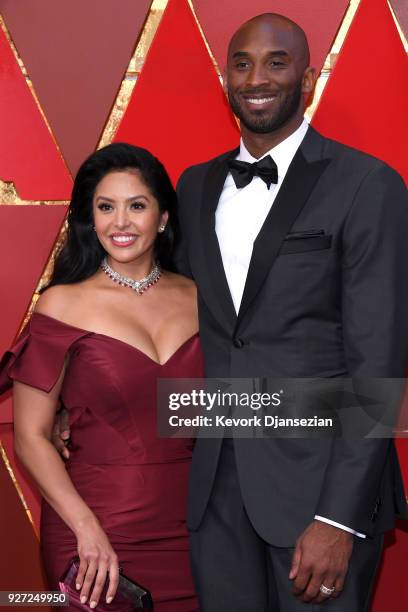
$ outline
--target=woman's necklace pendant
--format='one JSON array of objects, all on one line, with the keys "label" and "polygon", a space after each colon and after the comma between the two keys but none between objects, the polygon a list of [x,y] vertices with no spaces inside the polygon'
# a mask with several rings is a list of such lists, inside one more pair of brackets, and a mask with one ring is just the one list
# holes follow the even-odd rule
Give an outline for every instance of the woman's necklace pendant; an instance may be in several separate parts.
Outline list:
[{"label": "woman's necklace pendant", "polygon": [[139,295],[143,294],[148,289],[153,285],[157,283],[161,276],[161,270],[158,264],[155,264],[150,273],[145,277],[139,280],[135,280],[122,275],[111,268],[107,262],[106,256],[101,263],[101,268],[106,275],[113,281],[119,285],[129,287]]}]

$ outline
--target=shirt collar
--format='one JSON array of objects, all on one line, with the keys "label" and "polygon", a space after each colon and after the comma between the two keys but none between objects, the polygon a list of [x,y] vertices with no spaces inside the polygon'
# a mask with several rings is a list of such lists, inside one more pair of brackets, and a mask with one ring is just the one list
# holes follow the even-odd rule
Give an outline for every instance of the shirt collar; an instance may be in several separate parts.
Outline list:
[{"label": "shirt collar", "polygon": [[[304,119],[299,128],[288,137],[263,155],[260,159],[270,154],[277,165],[278,169],[278,176],[284,176],[296,152],[304,138],[308,129],[308,122]],[[240,145],[240,149],[237,160],[253,163],[259,160],[252,156],[244,145],[242,138],[241,137]]]}]

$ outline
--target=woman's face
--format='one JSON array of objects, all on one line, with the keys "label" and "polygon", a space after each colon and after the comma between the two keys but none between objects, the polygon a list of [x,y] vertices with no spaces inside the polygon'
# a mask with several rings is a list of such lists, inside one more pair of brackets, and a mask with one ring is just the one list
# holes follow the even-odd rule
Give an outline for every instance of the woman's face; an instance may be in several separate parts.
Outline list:
[{"label": "woman's face", "polygon": [[142,263],[147,262],[151,263],[154,257],[154,244],[160,227],[167,223],[168,212],[161,213],[157,201],[141,179],[138,170],[133,171],[114,171],[107,174],[97,185],[93,200],[93,211],[95,231],[101,244],[112,260],[122,263],[130,263],[138,260]]}]

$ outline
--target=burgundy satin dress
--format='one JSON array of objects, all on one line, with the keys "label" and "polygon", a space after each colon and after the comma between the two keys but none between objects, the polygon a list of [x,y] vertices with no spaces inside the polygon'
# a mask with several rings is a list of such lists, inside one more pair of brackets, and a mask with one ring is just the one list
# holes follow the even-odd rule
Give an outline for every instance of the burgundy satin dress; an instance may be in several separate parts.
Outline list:
[{"label": "burgundy satin dress", "polygon": [[[132,345],[105,335],[82,330],[41,314],[35,313],[25,331],[13,348],[3,358],[0,369],[0,389],[5,390],[14,379],[47,392],[53,388],[60,374],[67,354],[69,359],[61,393],[63,404],[69,410],[72,446],[66,468],[78,492],[99,519],[117,555],[124,574],[132,580],[146,587],[151,592],[156,610],[160,612],[190,612],[198,609],[190,571],[186,517],[187,483],[193,444],[191,440],[158,438],[156,430],[156,378],[195,378],[203,376],[203,364],[198,335],[194,335],[181,345],[165,364],[160,365]],[[51,589],[58,589],[59,579],[76,553],[76,540],[73,533],[47,503],[43,501],[41,521],[41,544],[44,563]]]}]

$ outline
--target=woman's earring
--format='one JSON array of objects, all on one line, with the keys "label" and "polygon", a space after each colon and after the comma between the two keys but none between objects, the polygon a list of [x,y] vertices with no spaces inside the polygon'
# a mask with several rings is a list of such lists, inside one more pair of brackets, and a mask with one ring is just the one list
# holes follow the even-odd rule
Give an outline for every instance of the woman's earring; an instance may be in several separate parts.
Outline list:
[{"label": "woman's earring", "polygon": [[166,226],[164,225],[162,225],[160,226],[158,231],[161,233],[164,232]]}]

